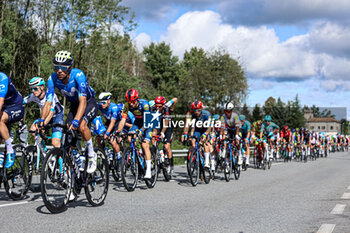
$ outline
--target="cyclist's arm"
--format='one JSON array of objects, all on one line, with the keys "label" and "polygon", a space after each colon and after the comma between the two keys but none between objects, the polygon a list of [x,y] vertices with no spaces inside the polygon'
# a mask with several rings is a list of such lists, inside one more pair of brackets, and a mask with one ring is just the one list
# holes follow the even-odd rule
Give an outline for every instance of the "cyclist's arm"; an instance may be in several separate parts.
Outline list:
[{"label": "cyclist's arm", "polygon": [[48,115],[45,119],[44,124],[47,125],[51,120],[54,114],[54,111],[51,110]]},{"label": "cyclist's arm", "polygon": [[125,125],[127,117],[128,117],[129,106],[127,102],[126,104],[125,102],[124,107],[122,111],[122,118],[118,126],[118,132],[121,132]]},{"label": "cyclist's arm", "polygon": [[190,112],[187,112],[185,121],[185,125],[183,133],[186,134],[188,133],[190,125],[191,117],[190,116]]},{"label": "cyclist's arm", "polygon": [[6,95],[7,95],[8,89],[8,80],[7,76],[0,73],[1,82],[0,83],[1,84],[0,87],[0,111],[2,111],[2,108],[4,104]]},{"label": "cyclist's arm", "polygon": [[4,97],[0,97],[0,108],[2,111],[2,107],[4,103],[5,99]]},{"label": "cyclist's arm", "polygon": [[116,121],[115,119],[111,119],[110,123],[107,129],[107,132],[112,133],[111,131],[112,131],[115,125]]},{"label": "cyclist's arm", "polygon": [[178,100],[175,96],[171,101],[173,102],[171,107],[170,108],[171,111],[173,112],[176,104]]},{"label": "cyclist's arm", "polygon": [[41,119],[44,119],[49,115],[51,106],[52,104],[55,91],[54,83],[53,82],[51,76],[50,76],[48,80],[47,87],[48,91],[47,92],[46,98],[46,102],[42,110],[41,115]]},{"label": "cyclist's arm", "polygon": [[87,98],[84,96],[80,96],[79,99],[79,104],[77,112],[74,118],[75,119],[79,121],[80,123],[82,116],[83,118],[84,113],[86,109],[87,103]]}]

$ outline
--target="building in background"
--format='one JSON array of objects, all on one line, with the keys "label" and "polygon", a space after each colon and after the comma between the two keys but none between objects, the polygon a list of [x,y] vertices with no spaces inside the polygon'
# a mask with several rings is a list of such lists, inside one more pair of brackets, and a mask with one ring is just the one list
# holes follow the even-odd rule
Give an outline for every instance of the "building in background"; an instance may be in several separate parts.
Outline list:
[{"label": "building in background", "polygon": [[340,121],[336,120],[335,118],[329,117],[314,117],[312,110],[305,110],[304,113],[304,117],[306,121],[306,128],[307,128],[312,131],[317,132],[324,132],[328,134],[336,134],[341,131],[341,125]]}]

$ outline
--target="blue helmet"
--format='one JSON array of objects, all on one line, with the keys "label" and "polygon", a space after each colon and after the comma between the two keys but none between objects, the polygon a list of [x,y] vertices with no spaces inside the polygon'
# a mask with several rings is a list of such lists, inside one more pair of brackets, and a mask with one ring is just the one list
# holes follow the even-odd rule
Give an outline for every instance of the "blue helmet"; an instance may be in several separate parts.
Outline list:
[{"label": "blue helmet", "polygon": [[29,87],[31,88],[37,86],[45,86],[45,82],[43,78],[37,77],[32,78],[29,82]]},{"label": "blue helmet", "polygon": [[239,119],[241,120],[245,120],[246,119],[245,115],[239,115]]},{"label": "blue helmet", "polygon": [[214,116],[213,114],[213,120],[216,121],[220,119],[220,115],[219,114],[215,114]]},{"label": "blue helmet", "polygon": [[264,119],[266,121],[271,121],[272,119],[270,115],[266,115]]}]

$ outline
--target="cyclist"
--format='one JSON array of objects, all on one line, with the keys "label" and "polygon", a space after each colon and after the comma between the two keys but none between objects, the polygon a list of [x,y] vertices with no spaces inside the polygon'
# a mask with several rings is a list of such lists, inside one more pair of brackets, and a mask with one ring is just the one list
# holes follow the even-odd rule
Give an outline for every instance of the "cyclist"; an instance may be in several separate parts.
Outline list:
[{"label": "cyclist", "polygon": [[249,165],[250,152],[249,145],[250,147],[251,131],[251,123],[247,120],[246,119],[245,115],[239,115],[239,118],[241,122],[242,128],[241,126],[242,137],[244,141],[246,147],[246,151],[245,155],[246,159],[246,164]]},{"label": "cyclist", "polygon": [[[6,153],[6,159],[5,168],[9,168],[12,167],[15,161],[15,152],[13,149],[11,140],[9,132],[9,125],[22,119],[24,115],[23,99],[21,95],[16,89],[11,80],[4,72],[0,72],[0,131],[1,139],[5,139]],[[4,155],[0,153],[0,168],[3,168],[4,164]]]},{"label": "cyclist", "polygon": [[[237,113],[233,112],[234,105],[230,102],[225,104],[224,109],[224,114],[221,118],[222,124],[222,128],[220,134],[220,138],[221,136],[224,140],[227,134],[228,138],[235,139],[234,143],[237,147],[239,152],[240,147],[240,143],[239,142],[240,138],[239,133],[241,127],[241,123],[239,119],[239,117]],[[238,165],[240,165],[243,163],[243,159],[241,155],[240,154],[238,161]],[[224,143],[224,148],[228,147],[227,146],[225,142]]]},{"label": "cyclist", "polygon": [[145,156],[146,164],[146,173],[144,177],[146,179],[150,179],[152,175],[151,172],[151,163],[150,140],[151,142],[153,128],[150,127],[146,128],[144,126],[144,113],[150,112],[149,103],[143,99],[139,99],[139,93],[134,89],[129,89],[126,93],[125,97],[127,102],[124,105],[122,113],[122,118],[118,126],[117,133],[120,133],[123,129],[127,120],[129,111],[135,115],[135,121],[129,132],[132,133],[136,133],[144,137],[144,141],[141,144]]},{"label": "cyclist", "polygon": [[[271,154],[272,156],[274,152],[273,145],[274,138],[273,133],[274,133],[279,130],[279,126],[274,123],[271,121],[272,119],[270,115],[266,115],[264,119],[264,121],[261,127],[260,138],[262,138],[264,134],[270,145],[271,150]],[[266,148],[266,141],[264,141],[264,151]],[[269,159],[268,157],[267,159]]]},{"label": "cyclist", "polygon": [[173,132],[172,127],[170,123],[171,119],[170,116],[173,112],[176,104],[177,102],[177,98],[172,98],[167,104],[165,97],[161,96],[159,96],[155,98],[153,107],[151,107],[151,112],[157,112],[161,113],[160,120],[161,118],[161,124],[159,129],[154,129],[153,131],[153,135],[159,135],[160,133],[160,138],[164,139],[164,148],[169,160],[170,164],[170,175],[174,174],[173,173],[174,167],[173,157],[171,147]]},{"label": "cyclist", "polygon": [[118,145],[117,141],[110,137],[113,132],[118,128],[118,124],[116,123],[119,115],[121,115],[122,109],[116,104],[112,102],[111,103],[112,94],[109,92],[102,92],[99,96],[100,101],[98,105],[99,110],[101,111],[103,116],[106,120],[106,123],[107,127],[105,132],[104,133],[104,139],[108,139],[112,146],[118,158],[122,157],[121,156],[120,146]]},{"label": "cyclist", "polygon": [[[47,94],[45,90],[45,80],[39,77],[33,77],[29,82],[29,86],[32,93],[28,96],[23,99],[23,103],[26,104],[33,102],[37,103],[41,112],[46,102],[46,96]],[[48,117],[45,120],[44,124],[49,124],[49,122],[63,124],[64,113],[64,109],[57,97],[56,94],[54,94]],[[62,133],[62,127],[53,127],[52,132],[52,145],[55,147],[60,147],[61,143]],[[36,131],[37,127],[38,120],[33,122],[30,128],[31,131]],[[31,135],[35,136],[34,134]]]},{"label": "cyclist", "polygon": [[45,104],[43,108],[41,117],[39,120],[41,127],[49,114],[49,112],[54,98],[55,88],[61,91],[66,98],[71,104],[69,112],[66,119],[66,124],[69,124],[69,129],[78,130],[81,134],[85,142],[86,149],[88,153],[88,165],[87,172],[91,173],[95,172],[97,156],[93,148],[91,133],[87,125],[98,115],[98,108],[94,90],[89,86],[85,74],[80,70],[76,68],[72,68],[73,62],[73,57],[70,52],[64,51],[58,51],[53,60],[55,72],[49,77],[47,86],[48,90]]},{"label": "cyclist", "polygon": [[[188,132],[190,127],[190,123],[194,118],[194,127],[192,127],[190,134],[191,137],[194,137],[191,142],[192,149],[193,147],[194,149],[196,141],[195,138],[200,138],[203,143],[204,147],[205,164],[204,166],[208,168],[210,167],[209,160],[210,152],[212,148],[210,144],[208,143],[209,135],[211,131],[211,124],[205,124],[205,122],[211,121],[211,114],[208,110],[203,110],[203,103],[200,101],[196,101],[191,104],[191,110],[187,114],[185,126],[181,140],[183,141],[187,140],[188,136]],[[214,156],[211,156],[212,171],[215,166]]]}]

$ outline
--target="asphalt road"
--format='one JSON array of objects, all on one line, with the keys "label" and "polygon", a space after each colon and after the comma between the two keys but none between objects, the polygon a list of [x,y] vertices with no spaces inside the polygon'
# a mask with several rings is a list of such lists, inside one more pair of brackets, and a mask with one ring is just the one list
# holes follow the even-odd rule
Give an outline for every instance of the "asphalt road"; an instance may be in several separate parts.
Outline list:
[{"label": "asphalt road", "polygon": [[14,202],[8,199],[3,189],[0,190],[0,232],[141,232],[267,232],[350,232],[350,196],[346,199],[346,193],[350,193],[350,153],[336,153],[327,158],[321,158],[316,161],[310,161],[306,163],[294,162],[286,164],[282,163],[275,163],[270,170],[263,171],[251,168],[242,173],[240,180],[232,180],[228,183],[224,180],[219,178],[211,181],[208,185],[201,183],[196,187],[192,187],[187,176],[185,166],[177,166],[174,180],[168,183],[163,180],[162,175],[154,189],[148,189],[144,183],[139,183],[138,187],[134,192],[130,193],[123,188],[121,183],[111,182],[106,200],[104,205],[96,208],[89,205],[84,194],[63,213],[56,215],[49,214],[40,198],[40,193],[30,193],[24,201]]}]

